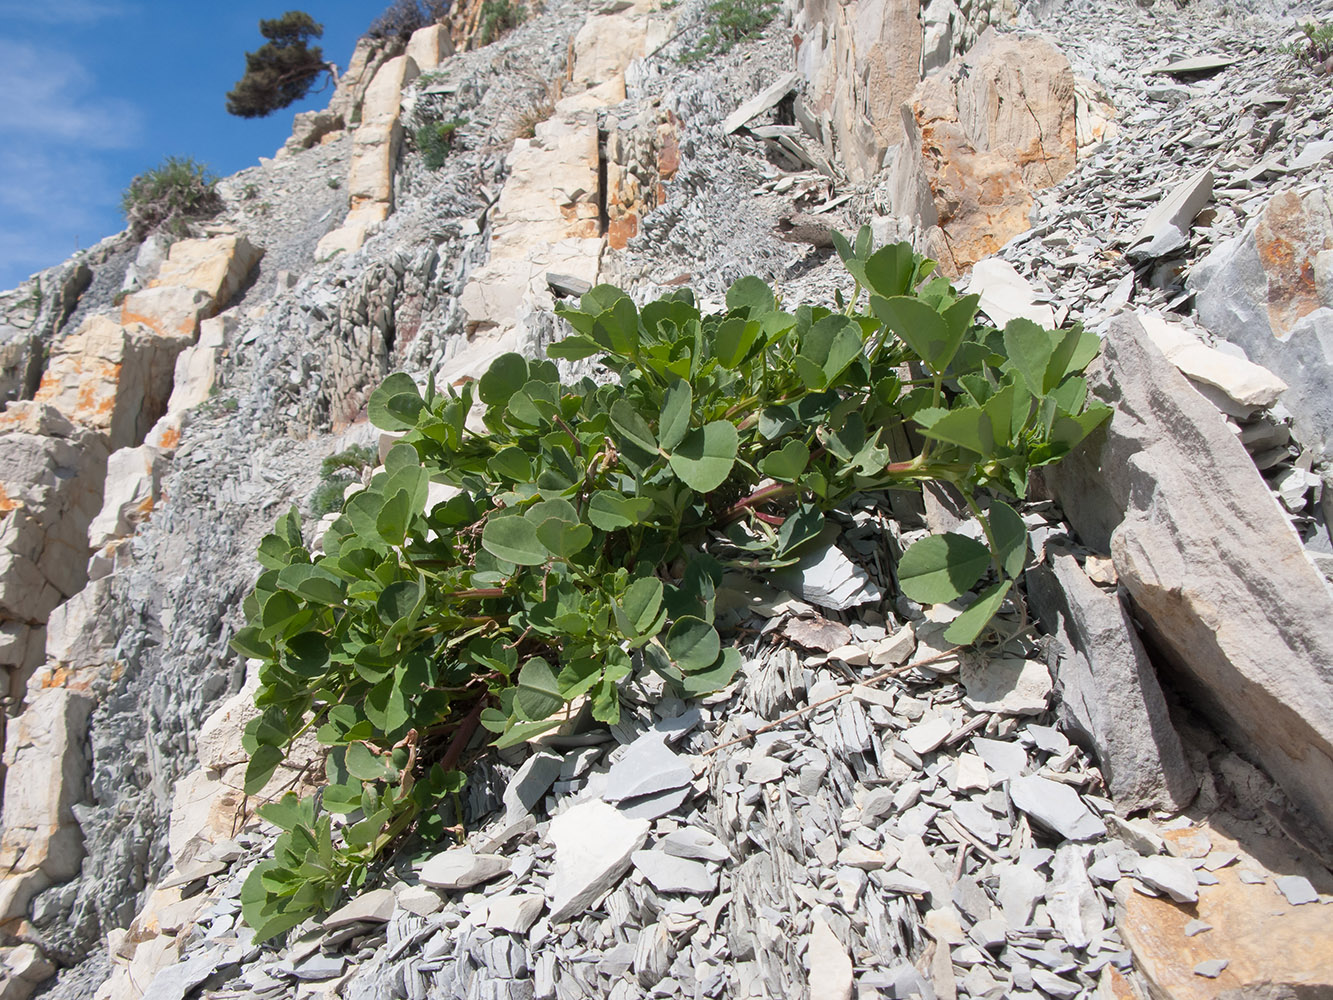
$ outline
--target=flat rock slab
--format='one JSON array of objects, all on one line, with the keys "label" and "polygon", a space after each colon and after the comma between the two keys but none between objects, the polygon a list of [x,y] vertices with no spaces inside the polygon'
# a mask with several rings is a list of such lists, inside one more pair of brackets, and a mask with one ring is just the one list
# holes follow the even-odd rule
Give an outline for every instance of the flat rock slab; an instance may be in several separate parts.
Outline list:
[{"label": "flat rock slab", "polygon": [[693,770],[689,763],[669,748],[664,734],[648,733],[635,740],[621,758],[610,768],[602,795],[608,801],[615,802],[668,792],[688,785],[693,779]]},{"label": "flat rock slab", "polygon": [[[1116,885],[1117,927],[1135,959],[1135,965],[1152,987],[1153,995],[1178,1000],[1213,1000],[1218,997],[1333,996],[1333,935],[1329,934],[1326,907],[1289,904],[1267,879],[1255,885],[1243,881],[1238,865],[1217,870],[1218,884],[1199,887],[1197,904],[1187,905],[1133,891],[1127,879]],[[1206,932],[1189,933],[1201,923],[1208,926]]]},{"label": "flat rock slab", "polygon": [[962,657],[960,677],[966,692],[965,705],[973,711],[1013,715],[1034,715],[1045,711],[1052,691],[1052,681],[1048,668],[1040,661],[1007,656],[990,658],[976,655]]},{"label": "flat rock slab", "polygon": [[1014,806],[1042,825],[1069,840],[1082,841],[1095,839],[1106,835],[1106,826],[1082,801],[1076,792],[1067,785],[1037,776],[1022,776],[1009,781],[1009,794]]},{"label": "flat rock slab", "polygon": [[364,893],[329,915],[323,922],[323,926],[327,930],[362,922],[384,923],[392,917],[396,901],[393,891],[387,887]]},{"label": "flat rock slab", "polygon": [[661,892],[701,895],[713,893],[717,885],[717,875],[700,862],[678,857],[656,850],[639,850],[632,857],[633,864],[656,889]]},{"label": "flat rock slab", "polygon": [[581,914],[615,885],[630,865],[633,854],[644,846],[650,827],[649,820],[627,817],[613,806],[598,799],[576,805],[554,818],[550,823],[549,836],[555,846],[555,868],[546,888],[551,908],[550,919],[553,924],[561,923]]},{"label": "flat rock slab", "polygon": [[497,855],[474,854],[470,848],[459,847],[434,856],[426,862],[420,873],[420,882],[426,885],[447,890],[465,890],[492,880],[508,872],[511,866],[510,859]]}]

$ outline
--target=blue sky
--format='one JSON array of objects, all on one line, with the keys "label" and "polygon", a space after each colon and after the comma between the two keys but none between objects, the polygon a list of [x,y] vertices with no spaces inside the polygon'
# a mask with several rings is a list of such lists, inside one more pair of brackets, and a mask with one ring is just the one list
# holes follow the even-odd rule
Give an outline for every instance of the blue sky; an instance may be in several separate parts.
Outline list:
[{"label": "blue sky", "polygon": [[294,8],[308,11],[326,29],[320,43],[327,59],[345,68],[356,40],[390,0],[267,0],[149,2],[145,0],[0,0],[0,290],[12,288],[31,274],[123,228],[118,199],[131,178],[169,155],[192,156],[223,177],[271,155],[288,136],[294,112],[326,105],[331,89],[265,119],[243,120],[226,114],[224,96],[244,71],[244,53],[262,44],[257,21]]}]

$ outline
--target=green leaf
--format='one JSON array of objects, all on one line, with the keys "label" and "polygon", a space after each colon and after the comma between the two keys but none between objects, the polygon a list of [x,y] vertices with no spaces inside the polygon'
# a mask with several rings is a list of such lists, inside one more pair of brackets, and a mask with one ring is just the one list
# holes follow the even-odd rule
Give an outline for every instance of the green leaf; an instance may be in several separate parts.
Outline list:
[{"label": "green leaf", "polygon": [[714,352],[720,365],[729,370],[734,370],[745,360],[762,330],[759,323],[734,316],[720,324],[714,336]]},{"label": "green leaf", "polygon": [[780,559],[792,554],[803,545],[817,538],[825,527],[825,519],[822,511],[814,504],[803,504],[785,520],[778,533],[776,553]]},{"label": "green leaf", "polygon": [[382,430],[393,431],[404,431],[414,429],[418,417],[425,406],[415,382],[410,376],[404,373],[396,373],[389,376],[371,395],[367,403],[367,411],[371,423]]},{"label": "green leaf", "polygon": [[364,743],[356,742],[346,747],[345,765],[348,773],[363,781],[377,781],[389,776],[390,770],[386,765],[385,759],[372,753]]},{"label": "green leaf", "polygon": [[865,260],[864,271],[867,286],[872,291],[885,299],[910,293],[915,261],[915,255],[910,244],[902,242],[885,246]]},{"label": "green leaf", "polygon": [[726,306],[729,311],[747,310],[752,317],[773,310],[775,306],[775,298],[772,289],[760,278],[753,276],[746,276],[735,282],[726,292]]},{"label": "green leaf", "polygon": [[721,651],[720,637],[712,625],[695,616],[685,616],[674,622],[667,634],[665,645],[677,667],[685,674],[706,669],[715,662]]},{"label": "green leaf", "polygon": [[[930,409],[919,411],[913,418],[924,423],[923,436],[955,444],[986,458],[995,454],[997,441],[991,414],[980,406],[964,405],[940,415]],[[1006,395],[1005,400],[1009,401],[1012,397]]]},{"label": "green leaf", "polygon": [[559,719],[527,722],[523,721],[515,722],[503,730],[503,735],[493,741],[492,745],[499,749],[515,746],[529,741],[562,725],[564,720]]},{"label": "green leaf", "polygon": [[1006,324],[1003,334],[1003,341],[1008,359],[1007,366],[1018,372],[1033,395],[1041,395],[1046,391],[1045,381],[1055,348],[1051,332],[1029,319],[1016,316]]},{"label": "green leaf", "polygon": [[557,557],[568,559],[585,548],[591,543],[593,536],[593,529],[585,524],[574,525],[553,517],[545,520],[537,528],[537,536],[542,545]]},{"label": "green leaf", "polygon": [[424,599],[424,588],[419,580],[396,581],[385,587],[376,602],[376,610],[381,620],[387,625],[394,625],[412,618]]},{"label": "green leaf", "polygon": [[321,803],[324,809],[331,813],[345,815],[358,811],[362,806],[363,789],[359,783],[334,783],[325,787],[322,794]]},{"label": "green leaf", "polygon": [[[586,336],[575,334],[547,346],[546,352],[549,358],[577,361],[600,354],[603,349],[595,341]],[[569,312],[557,309],[559,315],[568,318]]]},{"label": "green leaf", "polygon": [[642,577],[631,582],[615,610],[617,621],[625,635],[631,639],[656,633],[661,625],[664,588],[661,580],[655,577]]},{"label": "green leaf", "polygon": [[783,482],[795,482],[804,471],[809,461],[810,455],[809,449],[803,441],[794,438],[787,441],[779,451],[771,452],[760,459],[759,466],[761,474]]},{"label": "green leaf", "polygon": [[619,433],[623,439],[639,449],[650,454],[657,454],[658,444],[648,424],[633,406],[625,398],[615,400],[610,410],[610,420],[612,425]]},{"label": "green leaf", "polygon": [[565,700],[562,696],[557,678],[550,664],[542,657],[533,657],[526,662],[520,671],[518,685],[514,699],[514,707],[520,720],[532,722],[545,720],[564,706]]},{"label": "green leaf", "polygon": [[733,679],[743,664],[741,655],[738,650],[729,647],[723,650],[715,662],[706,669],[684,675],[676,684],[684,697],[700,697],[725,688]]},{"label": "green leaf", "polygon": [[376,519],[376,531],[385,542],[393,546],[401,546],[405,537],[412,513],[410,496],[406,490],[401,490],[386,499]]},{"label": "green leaf", "polygon": [[502,449],[488,461],[487,468],[498,479],[521,483],[533,481],[533,471],[530,458],[520,447],[509,446]]},{"label": "green leaf", "polygon": [[708,493],[720,486],[729,476],[738,453],[739,439],[735,424],[719,419],[691,432],[670,455],[670,468],[686,485],[700,493]]},{"label": "green leaf", "polygon": [[964,331],[954,330],[932,306],[912,296],[898,296],[890,298],[876,296],[871,299],[872,310],[933,372],[942,373],[948,366],[961,343]]},{"label": "green leaf", "polygon": [[281,748],[270,744],[260,744],[252,754],[246,769],[243,791],[247,795],[254,795],[261,791],[268,783],[277,767],[285,757]]},{"label": "green leaf", "polygon": [[512,352],[498,356],[480,379],[477,386],[479,399],[488,405],[506,405],[511,396],[525,384],[529,376],[528,361],[520,355]]},{"label": "green leaf", "polygon": [[1012,578],[1017,578],[1022,572],[1027,556],[1028,530],[1021,517],[1007,503],[993,499],[986,516],[997,548],[996,556],[1006,574]]},{"label": "green leaf", "polygon": [[987,547],[972,539],[955,533],[944,533],[920,539],[905,551],[898,565],[898,578],[902,590],[910,599],[922,603],[943,603],[951,601],[965,593],[980,579],[990,565],[991,555]]},{"label": "green leaf", "polygon": [[995,615],[1013,585],[1012,581],[1006,580],[994,585],[981,593],[975,602],[957,617],[943,633],[944,640],[963,647],[972,644]]},{"label": "green leaf", "polygon": [[521,566],[532,566],[544,564],[551,555],[538,537],[536,526],[522,516],[491,516],[487,521],[482,533],[482,547],[501,560]]},{"label": "green leaf", "polygon": [[1101,343],[1097,335],[1084,329],[1081,324],[1076,324],[1064,333],[1052,354],[1051,359],[1046,371],[1043,386],[1045,391],[1049,392],[1062,382],[1067,375],[1082,371],[1096,356],[1100,349]]},{"label": "green leaf", "polygon": [[670,452],[683,439],[688,431],[692,414],[693,394],[689,384],[678,378],[669,385],[665,392],[661,417],[659,423],[659,443],[662,448]]},{"label": "green leaf", "polygon": [[652,513],[653,503],[648,497],[627,497],[615,491],[602,490],[594,493],[589,502],[587,513],[588,520],[596,527],[605,531],[614,531],[641,523]]}]

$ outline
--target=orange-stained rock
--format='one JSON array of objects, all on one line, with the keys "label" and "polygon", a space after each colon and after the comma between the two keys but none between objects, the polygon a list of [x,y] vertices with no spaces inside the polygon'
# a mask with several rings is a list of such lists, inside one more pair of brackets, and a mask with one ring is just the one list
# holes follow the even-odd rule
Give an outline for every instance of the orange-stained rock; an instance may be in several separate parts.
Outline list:
[{"label": "orange-stained rock", "polygon": [[[1333,909],[1327,897],[1315,902],[1292,907],[1274,885],[1276,875],[1298,873],[1295,862],[1273,873],[1245,854],[1242,846],[1211,829],[1205,830],[1215,850],[1240,851],[1241,860],[1214,872],[1219,884],[1200,886],[1198,903],[1191,906],[1143,895],[1124,880],[1116,886],[1117,926],[1157,1000],[1214,1000],[1220,996],[1240,1000],[1333,997],[1333,935],[1329,930]],[[1194,974],[1194,969],[1201,962],[1224,958],[1229,964],[1215,980]],[[1211,929],[1187,938],[1185,926],[1195,918],[1211,925]],[[1239,876],[1243,870],[1266,876],[1261,884],[1246,884]]]},{"label": "orange-stained rock", "polygon": [[947,274],[958,275],[1029,227],[1033,192],[1060,182],[1074,166],[1077,150],[1074,77],[1067,59],[1045,40],[990,32],[967,54],[921,82],[903,108],[904,144],[893,169],[890,200],[894,214],[916,220],[928,230],[928,248]]},{"label": "orange-stained rock", "polygon": [[637,235],[638,229],[638,216],[634,213],[630,212],[610,221],[608,225],[607,238],[609,247],[613,249],[624,249],[630,239]]}]

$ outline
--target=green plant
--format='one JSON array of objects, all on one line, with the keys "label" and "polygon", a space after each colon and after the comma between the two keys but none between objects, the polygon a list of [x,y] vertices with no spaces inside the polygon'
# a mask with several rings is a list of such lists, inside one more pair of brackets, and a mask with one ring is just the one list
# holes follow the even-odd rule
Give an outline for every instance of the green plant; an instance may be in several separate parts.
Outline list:
[{"label": "green plant", "polygon": [[[955,644],[975,641],[1010,594],[1027,556],[1024,522],[999,495],[1024,496],[1031,467],[1057,461],[1107,416],[1078,374],[1097,352],[1098,338],[1078,328],[1056,333],[1019,318],[1000,330],[976,322],[977,296],[962,297],[905,243],[873,252],[868,228],[854,242],[835,240],[853,283],[837,310],[803,305],[786,312],[767,283],[750,276],[731,286],[723,313],[702,314],[686,289],[639,308],[619,288],[598,285],[561,314],[576,332],[548,349],[554,359],[601,358],[613,381],[561,383],[554,363],[505,354],[477,381],[422,392],[407,374],[392,374],[369,398],[373,424],[403,434],[365,490],[350,497],[312,558],[294,509],[260,543],[261,574],[243,606],[249,623],[231,641],[237,652],[260,659],[259,716],[245,730],[247,794],[263,789],[297,735],[311,730],[329,750],[320,800],[288,795],[258,811],[282,829],[274,857],[255,868],[241,892],[244,918],[260,940],[283,932],[364,882],[372,865],[403,845],[414,827],[429,843],[455,827],[463,752],[479,724],[504,748],[541,736],[582,704],[604,724],[620,718],[619,689],[639,661],[684,697],[728,685],[741,663],[713,626],[714,594],[726,566],[754,570],[791,564],[821,535],[826,512],[867,491],[916,488],[930,479],[955,485],[979,521],[988,545],[956,533],[930,536],[908,548],[897,566],[901,590],[918,602],[949,602],[984,586],[945,634]],[[918,454],[894,454],[890,443],[908,430],[925,440]],[[431,482],[453,487],[454,496],[425,508]],[[467,423],[475,399],[484,407],[481,432]]]},{"label": "green plant", "polygon": [[176,236],[187,235],[189,219],[212,217],[224,206],[216,190],[216,179],[205,166],[190,158],[168,157],[158,166],[135,177],[122,195],[121,208],[134,238],[141,239],[154,230],[161,230]]},{"label": "green plant", "polygon": [[346,487],[361,476],[365,469],[372,467],[378,462],[378,454],[373,450],[363,445],[354,445],[347,449],[324,459],[321,464],[320,477],[321,481],[309,498],[308,505],[312,516],[319,518],[341,508]]},{"label": "green plant", "polygon": [[219,404],[222,410],[227,413],[234,413],[238,411],[239,407],[239,402],[233,397],[226,397],[221,400]]},{"label": "green plant", "polygon": [[365,34],[372,38],[409,38],[414,31],[444,19],[453,4],[448,0],[395,0],[392,4],[376,17]]},{"label": "green plant", "polygon": [[756,37],[772,20],[780,6],[777,0],[715,0],[708,5],[705,20],[706,29],[696,45],[682,54],[679,61],[687,65],[716,54],[724,54],[739,42]]},{"label": "green plant", "polygon": [[227,113],[244,118],[264,117],[306,97],[315,81],[325,74],[332,76],[332,71],[325,61],[320,46],[311,47],[308,42],[322,36],[323,28],[307,12],[289,11],[276,19],[260,19],[259,32],[268,41],[257,50],[245,53],[246,68],[243,76],[226,96]]},{"label": "green plant", "polygon": [[438,170],[452,150],[457,129],[466,124],[468,120],[461,118],[456,118],[442,122],[431,122],[418,127],[414,133],[414,141],[417,148],[422,154],[425,166],[431,170]]},{"label": "green plant", "polygon": [[259,193],[259,186],[253,183],[247,183],[242,190],[242,197],[246,200],[252,200],[258,197]]},{"label": "green plant", "polygon": [[1333,22],[1318,23],[1308,22],[1299,26],[1305,37],[1304,41],[1284,46],[1283,51],[1317,68],[1322,68],[1333,56]]},{"label": "green plant", "polygon": [[341,179],[334,177],[329,177],[326,181],[327,187],[332,190],[338,190],[341,186]]},{"label": "green plant", "polygon": [[522,22],[525,14],[524,6],[520,3],[516,4],[508,0],[484,0],[478,23],[478,45],[483,46],[488,45]]}]

